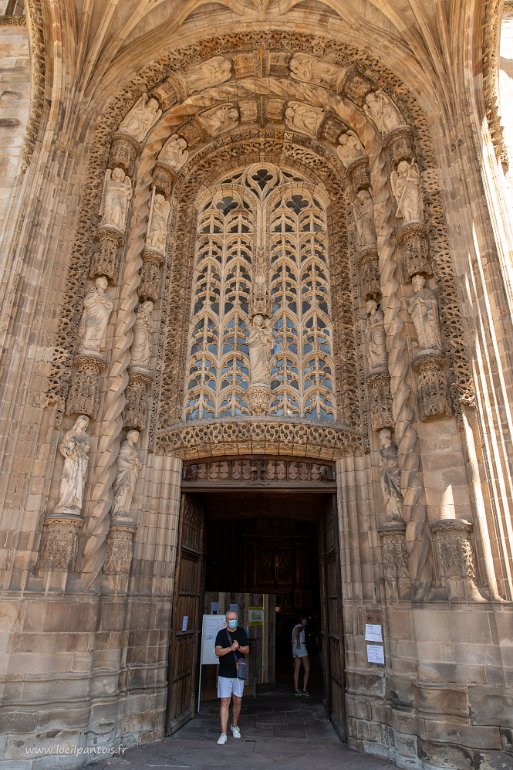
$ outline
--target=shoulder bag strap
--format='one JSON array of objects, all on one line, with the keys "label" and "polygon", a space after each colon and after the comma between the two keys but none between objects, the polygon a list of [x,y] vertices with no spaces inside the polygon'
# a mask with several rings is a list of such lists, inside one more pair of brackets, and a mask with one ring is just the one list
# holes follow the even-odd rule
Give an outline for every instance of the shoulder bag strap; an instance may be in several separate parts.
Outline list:
[{"label": "shoulder bag strap", "polygon": [[[228,630],[229,629],[225,629],[231,646],[232,642],[233,644],[231,636]],[[239,656],[236,651],[232,651],[232,653],[234,656],[236,663],[239,659]]]}]

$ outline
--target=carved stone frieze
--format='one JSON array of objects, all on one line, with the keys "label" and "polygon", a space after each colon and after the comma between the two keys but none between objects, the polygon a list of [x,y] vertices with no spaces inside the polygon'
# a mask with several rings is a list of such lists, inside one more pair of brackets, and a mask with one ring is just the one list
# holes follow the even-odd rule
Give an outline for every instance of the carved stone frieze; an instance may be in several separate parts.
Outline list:
[{"label": "carved stone frieze", "polygon": [[392,165],[396,168],[401,161],[405,160],[410,162],[415,158],[415,154],[413,142],[413,133],[410,126],[401,126],[390,132],[385,138],[385,146],[387,147]]},{"label": "carved stone frieze", "polygon": [[97,229],[96,236],[96,242],[92,257],[89,275],[92,279],[102,275],[106,276],[112,284],[116,284],[118,279],[120,262],[120,249],[123,245],[124,241],[124,235],[118,230],[108,226],[101,226]]},{"label": "carved stone frieze", "polygon": [[105,574],[129,574],[133,556],[133,546],[134,536],[137,530],[137,526],[124,524],[112,524],[106,542],[106,558],[103,570]]},{"label": "carved stone frieze", "polygon": [[412,278],[415,274],[424,273],[430,274],[432,272],[429,257],[429,250],[427,236],[427,229],[425,224],[421,222],[410,222],[399,228],[397,234],[397,239],[403,250],[405,266],[408,277]]},{"label": "carved stone frieze", "polygon": [[348,170],[349,175],[354,193],[356,194],[361,190],[369,190],[371,187],[370,172],[367,158],[363,158],[352,163]]},{"label": "carved stone frieze", "polygon": [[382,541],[383,553],[383,566],[385,583],[387,595],[390,599],[395,600],[405,598],[410,588],[409,565],[409,554],[406,542],[406,524],[399,522],[390,522],[378,530]]},{"label": "carved stone frieze", "polygon": [[320,463],[285,459],[257,459],[252,457],[247,459],[243,458],[229,459],[209,462],[205,461],[189,463],[183,467],[183,481],[203,483],[215,482],[221,484],[225,481],[257,484],[261,483],[290,481],[295,483],[302,482],[326,484],[335,482],[335,469],[332,463]]},{"label": "carved stone frieze", "polygon": [[370,422],[373,430],[378,431],[384,428],[393,428],[394,424],[392,413],[392,400],[390,388],[390,377],[387,370],[370,374],[367,379],[367,384],[370,406]]},{"label": "carved stone frieze", "polygon": [[138,294],[141,301],[151,300],[154,304],[158,300],[160,292],[160,273],[164,258],[162,254],[155,250],[146,248],[141,255],[143,262],[140,273],[141,280],[138,289]]},{"label": "carved stone frieze", "polygon": [[158,433],[158,446],[161,451],[187,459],[204,456],[229,455],[235,453],[269,453],[292,456],[313,456],[328,460],[334,460],[363,447],[363,435],[333,426],[327,427],[319,425],[255,418],[248,419],[217,421],[211,420],[200,423],[180,424]]},{"label": "carved stone frieze", "polygon": [[73,369],[70,390],[67,403],[67,414],[83,414],[93,417],[96,415],[99,389],[99,378],[106,371],[107,365],[104,359],[98,356],[88,355],[76,355],[73,361]]},{"label": "carved stone frieze", "polygon": [[420,416],[423,421],[448,416],[452,413],[446,377],[446,358],[442,355],[419,354],[413,361],[413,367],[417,375],[417,396]]},{"label": "carved stone frieze", "polygon": [[375,248],[365,248],[358,253],[358,259],[360,282],[362,297],[364,299],[373,298],[375,299],[380,296],[381,288],[380,283],[378,254]]},{"label": "carved stone frieze", "polygon": [[115,134],[112,141],[109,157],[109,165],[112,169],[118,167],[123,169],[126,174],[131,177],[133,175],[136,159],[141,151],[141,145],[137,140],[128,134],[121,132]]},{"label": "carved stone frieze", "polygon": [[149,404],[148,401],[148,393],[152,380],[152,375],[150,371],[137,368],[129,368],[129,381],[125,392],[126,402],[122,415],[123,423],[124,427],[142,432],[146,427]]},{"label": "carved stone frieze", "polygon": [[78,552],[79,533],[85,521],[81,518],[72,516],[68,517],[52,514],[47,514],[44,524],[41,552],[40,567],[44,569],[52,569],[73,570],[75,565]]}]

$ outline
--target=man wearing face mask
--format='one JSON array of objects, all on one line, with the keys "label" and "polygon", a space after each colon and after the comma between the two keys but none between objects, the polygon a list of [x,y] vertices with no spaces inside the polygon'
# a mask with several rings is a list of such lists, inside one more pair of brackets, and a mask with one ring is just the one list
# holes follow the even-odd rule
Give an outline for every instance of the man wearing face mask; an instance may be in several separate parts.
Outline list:
[{"label": "man wearing face mask", "polygon": [[226,628],[219,631],[215,641],[215,653],[219,659],[218,684],[218,696],[220,700],[220,712],[221,734],[217,742],[220,746],[227,742],[227,732],[230,701],[233,696],[233,712],[231,730],[233,737],[237,739],[242,738],[238,723],[244,687],[244,681],[237,677],[237,659],[244,659],[249,650],[249,645],[245,630],[237,625],[237,613],[229,610],[226,614]]}]

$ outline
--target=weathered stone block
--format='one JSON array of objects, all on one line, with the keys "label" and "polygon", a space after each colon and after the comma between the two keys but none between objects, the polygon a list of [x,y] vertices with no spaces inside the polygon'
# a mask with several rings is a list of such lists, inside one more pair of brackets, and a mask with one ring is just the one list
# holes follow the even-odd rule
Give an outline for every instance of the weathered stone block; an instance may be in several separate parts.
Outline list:
[{"label": "weathered stone block", "polygon": [[513,728],[513,693],[510,688],[488,687],[480,687],[472,686],[468,688],[468,697],[470,708],[470,720],[472,725],[491,725],[503,727]]},{"label": "weathered stone block", "polygon": [[457,689],[446,687],[442,688],[428,687],[423,687],[415,685],[413,687],[415,695],[415,705],[420,712],[426,712],[432,714],[450,715],[462,717],[468,717],[469,713],[469,707],[467,697],[467,693],[465,688]]}]

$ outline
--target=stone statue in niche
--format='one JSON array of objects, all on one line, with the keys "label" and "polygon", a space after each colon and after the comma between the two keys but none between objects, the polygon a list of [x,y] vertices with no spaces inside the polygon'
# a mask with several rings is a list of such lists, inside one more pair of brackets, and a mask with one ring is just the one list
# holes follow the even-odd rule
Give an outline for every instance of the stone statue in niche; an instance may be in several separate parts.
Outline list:
[{"label": "stone statue in niche", "polygon": [[134,336],[131,351],[131,365],[143,368],[148,368],[150,363],[151,347],[150,343],[151,337],[151,317],[154,305],[152,301],[147,300],[138,306],[136,313],[136,320],[134,326]]},{"label": "stone statue in niche", "polygon": [[371,299],[366,302],[367,320],[365,333],[366,339],[366,351],[369,370],[373,370],[386,368],[387,364],[386,338],[384,324],[384,313],[375,300]]},{"label": "stone statue in niche", "polygon": [[285,122],[288,127],[316,138],[318,129],[323,118],[324,114],[323,110],[301,102],[292,101],[288,103],[285,113]]},{"label": "stone statue in niche", "polygon": [[340,135],[338,140],[337,153],[338,156],[345,168],[347,168],[354,162],[366,157],[364,148],[356,133],[352,130],[348,130]]},{"label": "stone statue in niche", "polygon": [[270,387],[270,357],[272,349],[272,332],[270,319],[265,319],[261,314],[257,314],[252,318],[250,331],[248,339],[250,366],[250,382],[251,386],[261,386]]},{"label": "stone statue in niche", "polygon": [[425,277],[421,274],[413,275],[412,284],[415,292],[409,301],[408,306],[408,310],[411,316],[417,335],[419,348],[422,350],[435,350],[440,351],[442,347],[438,308],[438,300],[435,292],[425,286]]},{"label": "stone statue in niche", "polygon": [[125,518],[129,516],[132,500],[140,469],[142,468],[142,463],[135,448],[138,442],[139,434],[138,430],[130,430],[127,434],[126,440],[122,443],[116,463],[117,467],[117,474],[114,483],[114,498],[111,511],[111,515],[113,519]]},{"label": "stone statue in niche", "polygon": [[205,61],[191,66],[184,75],[188,88],[189,94],[200,91],[210,86],[217,85],[226,81],[230,78],[231,74],[232,64],[230,60],[221,56],[217,56]]},{"label": "stone statue in niche", "polygon": [[152,126],[162,115],[162,111],[159,107],[158,101],[154,98],[150,98],[145,92],[135,104],[119,126],[119,130],[125,132],[141,143]]},{"label": "stone statue in niche", "polygon": [[64,464],[60,486],[60,498],[55,508],[55,513],[61,513],[70,515],[80,515],[83,503],[83,495],[89,459],[90,443],[90,438],[86,431],[89,424],[89,418],[85,415],[80,415],[71,429],[66,432],[60,445],[59,449],[64,458]]},{"label": "stone statue in niche", "polygon": [[185,138],[176,134],[173,134],[163,147],[158,156],[158,160],[172,168],[175,171],[180,170],[187,161],[188,157],[187,142]]},{"label": "stone statue in niche", "polygon": [[356,242],[358,247],[362,248],[375,246],[376,242],[373,207],[373,200],[369,190],[363,189],[358,191],[355,201],[353,203],[353,211],[356,227]]},{"label": "stone statue in niche", "polygon": [[298,80],[306,82],[313,82],[330,87],[334,87],[341,76],[346,70],[329,61],[317,58],[306,53],[296,52],[290,62],[290,70],[292,78]]},{"label": "stone statue in niche", "polygon": [[233,129],[238,126],[240,117],[237,107],[232,103],[227,103],[210,109],[200,114],[200,116],[210,136],[216,136],[222,133]]},{"label": "stone statue in niche", "polygon": [[132,197],[132,186],[130,178],[124,172],[120,167],[112,169],[106,169],[102,201],[100,212],[102,216],[101,225],[112,227],[122,232],[125,230],[128,209],[129,203]]},{"label": "stone statue in niche", "polygon": [[105,348],[106,332],[109,319],[114,304],[105,291],[108,285],[108,279],[104,276],[99,276],[95,281],[95,286],[90,289],[83,302],[83,312],[79,329],[80,342],[79,353],[84,354],[91,353],[97,355]]},{"label": "stone statue in niche", "polygon": [[368,93],[365,99],[365,103],[363,108],[366,114],[375,124],[382,135],[386,135],[397,127],[406,125],[402,115],[397,107],[387,94],[380,90]]},{"label": "stone statue in niche", "polygon": [[390,179],[392,190],[397,203],[397,209],[396,216],[404,218],[405,222],[422,220],[423,216],[423,201],[420,186],[420,173],[417,165],[415,161],[409,162],[403,159],[398,165],[397,170],[392,172]]},{"label": "stone statue in niche", "polygon": [[386,521],[403,521],[403,499],[400,486],[401,474],[398,462],[398,449],[392,442],[391,431],[387,427],[379,431],[380,447],[381,487],[385,502],[385,517]]},{"label": "stone statue in niche", "polygon": [[154,249],[160,253],[164,253],[166,248],[167,234],[167,225],[170,212],[170,204],[162,194],[158,193],[154,198],[153,205],[151,210],[146,243],[147,247]]}]

